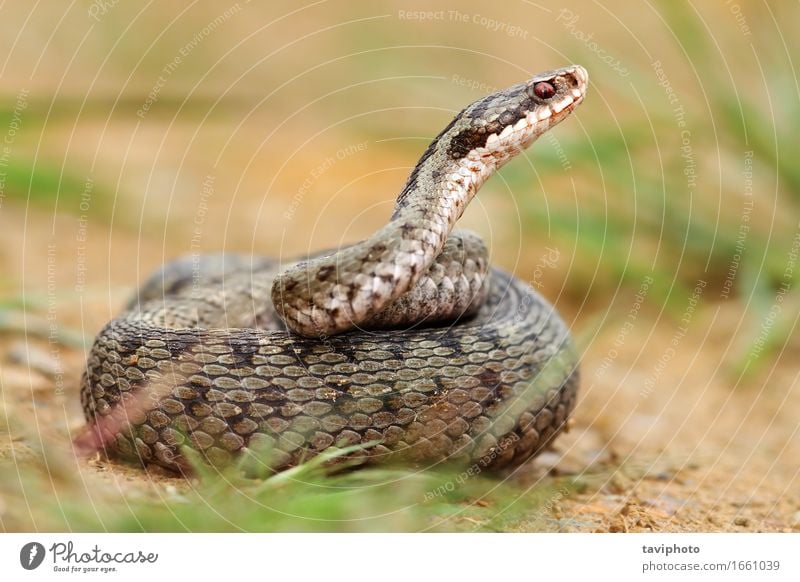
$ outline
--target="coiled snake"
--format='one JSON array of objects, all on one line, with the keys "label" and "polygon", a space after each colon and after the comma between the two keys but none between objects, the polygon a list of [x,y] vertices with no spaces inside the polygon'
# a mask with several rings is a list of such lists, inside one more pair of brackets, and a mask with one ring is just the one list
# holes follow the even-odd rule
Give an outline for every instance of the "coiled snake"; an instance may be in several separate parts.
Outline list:
[{"label": "coiled snake", "polygon": [[183,447],[190,446],[211,464],[225,463],[244,451],[269,451],[268,465],[275,469],[292,466],[330,447],[361,444],[350,456],[372,462],[392,458],[418,464],[452,459],[496,467],[516,465],[536,454],[562,430],[574,405],[578,383],[577,360],[566,327],[552,307],[524,283],[488,265],[486,249],[475,235],[450,231],[481,185],[494,171],[567,116],[584,99],[588,78],[584,68],[573,66],[542,73],[525,82],[480,99],[462,111],[428,146],[401,192],[389,223],[366,241],[292,265],[282,273],[274,260],[234,255],[187,257],[168,264],[145,284],[127,310],[101,330],[89,354],[80,394],[89,427],[80,443],[181,471],[189,466]]}]

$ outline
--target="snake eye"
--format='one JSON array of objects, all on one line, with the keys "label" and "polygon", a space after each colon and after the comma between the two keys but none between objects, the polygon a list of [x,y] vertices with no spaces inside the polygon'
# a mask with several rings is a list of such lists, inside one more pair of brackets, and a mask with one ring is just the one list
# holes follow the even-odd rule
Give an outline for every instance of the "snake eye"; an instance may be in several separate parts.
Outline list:
[{"label": "snake eye", "polygon": [[533,88],[534,93],[538,98],[543,99],[548,99],[554,96],[556,92],[555,88],[552,83],[547,82],[543,81],[535,84]]}]

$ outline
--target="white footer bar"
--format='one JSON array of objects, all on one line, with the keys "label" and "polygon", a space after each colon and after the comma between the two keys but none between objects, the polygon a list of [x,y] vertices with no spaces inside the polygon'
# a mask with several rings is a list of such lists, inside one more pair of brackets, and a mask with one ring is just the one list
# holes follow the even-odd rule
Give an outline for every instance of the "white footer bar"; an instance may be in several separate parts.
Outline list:
[{"label": "white footer bar", "polygon": [[520,580],[526,581],[611,579],[616,580],[800,580],[800,534],[351,534],[1,534],[0,539],[0,567],[4,580],[107,580],[111,581],[184,580],[190,575],[198,580],[287,580],[331,582],[445,580],[471,581]]}]

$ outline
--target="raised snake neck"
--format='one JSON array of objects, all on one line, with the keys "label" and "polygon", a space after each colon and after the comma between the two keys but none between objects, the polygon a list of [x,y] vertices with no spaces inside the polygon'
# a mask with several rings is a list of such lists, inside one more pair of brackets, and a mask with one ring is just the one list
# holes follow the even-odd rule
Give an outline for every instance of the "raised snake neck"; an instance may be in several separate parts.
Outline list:
[{"label": "raised snake neck", "polygon": [[178,259],[150,278],[128,310],[101,330],[89,355],[80,393],[90,429],[78,441],[83,448],[104,448],[128,457],[182,471],[189,465],[181,447],[188,445],[213,464],[225,463],[243,452],[271,470],[289,467],[332,446],[365,444],[349,456],[371,461],[398,459],[421,464],[457,459],[494,467],[520,463],[536,454],[562,430],[575,402],[578,381],[577,362],[567,329],[552,307],[527,285],[487,265],[486,249],[475,235],[450,232],[481,184],[497,169],[574,110],[584,97],[588,79],[584,68],[573,66],[548,72],[477,101],[462,111],[430,144],[402,190],[389,223],[366,241],[294,264],[284,272],[270,259],[225,255]]}]

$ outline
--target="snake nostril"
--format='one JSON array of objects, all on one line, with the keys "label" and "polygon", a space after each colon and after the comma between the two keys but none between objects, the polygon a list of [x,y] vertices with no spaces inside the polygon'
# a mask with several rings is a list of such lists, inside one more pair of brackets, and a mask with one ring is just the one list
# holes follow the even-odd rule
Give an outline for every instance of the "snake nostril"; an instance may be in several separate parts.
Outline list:
[{"label": "snake nostril", "polygon": [[573,72],[568,75],[569,83],[574,87],[576,87],[587,83],[588,79],[588,75],[585,69],[581,67],[576,67]]}]

